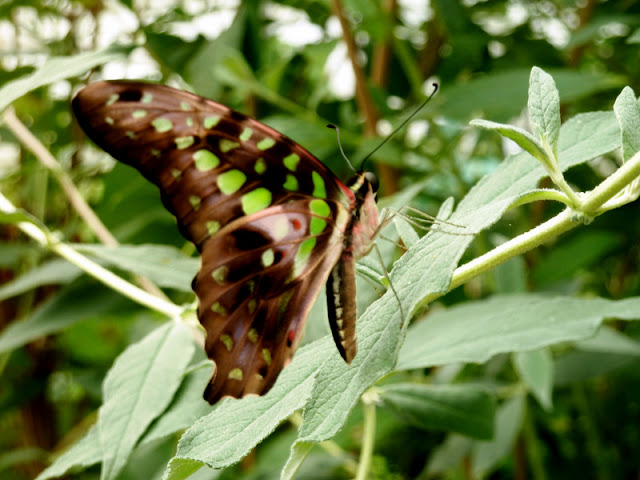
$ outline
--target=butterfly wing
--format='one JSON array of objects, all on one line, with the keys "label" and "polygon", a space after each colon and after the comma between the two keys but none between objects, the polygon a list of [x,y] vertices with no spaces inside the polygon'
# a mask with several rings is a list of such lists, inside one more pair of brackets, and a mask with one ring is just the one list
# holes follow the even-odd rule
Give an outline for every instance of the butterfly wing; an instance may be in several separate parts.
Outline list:
[{"label": "butterfly wing", "polygon": [[330,171],[302,147],[269,127],[213,101],[165,86],[139,82],[117,81],[94,83],[84,88],[73,101],[73,109],[80,125],[94,142],[117,159],[134,167],[160,188],[163,203],[176,217],[181,233],[195,244],[202,256],[201,268],[193,283],[199,302],[198,317],[207,332],[206,350],[216,364],[216,371],[206,397],[212,403],[223,396],[240,396],[250,393],[263,394],[271,387],[280,371],[294,353],[308,312],[342,251],[345,230],[349,224],[353,199],[349,189],[339,182]]}]

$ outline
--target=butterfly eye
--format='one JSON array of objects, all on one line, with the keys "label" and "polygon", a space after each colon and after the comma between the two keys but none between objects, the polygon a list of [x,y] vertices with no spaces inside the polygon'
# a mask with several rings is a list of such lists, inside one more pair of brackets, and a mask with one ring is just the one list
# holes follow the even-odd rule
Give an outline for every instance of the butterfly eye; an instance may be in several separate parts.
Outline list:
[{"label": "butterfly eye", "polygon": [[372,172],[365,172],[365,175],[364,173],[365,178],[371,186],[373,193],[377,193],[379,186],[379,181],[376,175]]}]

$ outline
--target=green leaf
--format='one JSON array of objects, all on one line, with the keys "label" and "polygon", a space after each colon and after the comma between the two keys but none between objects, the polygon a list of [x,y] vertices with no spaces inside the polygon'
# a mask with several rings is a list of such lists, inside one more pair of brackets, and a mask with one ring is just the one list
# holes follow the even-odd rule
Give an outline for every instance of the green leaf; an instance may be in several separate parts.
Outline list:
[{"label": "green leaf", "polygon": [[406,422],[426,430],[442,430],[455,432],[482,439],[492,438],[493,432],[493,422],[495,411],[495,404],[493,396],[483,387],[471,385],[423,385],[411,384],[394,384],[385,386],[379,389],[382,404]]},{"label": "green leaf", "polygon": [[37,339],[63,330],[80,321],[85,320],[112,310],[126,301],[120,295],[93,282],[83,283],[73,284],[48,301],[38,307],[28,318],[12,323],[0,333],[0,353],[5,353]]},{"label": "green leaf", "polygon": [[405,219],[397,215],[393,218],[393,222],[396,229],[400,238],[404,244],[407,248],[411,248],[420,238],[411,224]]},{"label": "green leaf", "polygon": [[430,478],[435,475],[444,473],[453,467],[462,464],[464,459],[468,454],[474,442],[470,438],[457,434],[450,434],[442,444],[434,448],[424,471],[425,475],[418,478]]},{"label": "green leaf", "polygon": [[292,448],[291,453],[281,473],[281,480],[293,480],[302,465],[302,464],[315,444],[308,442],[296,442]]},{"label": "green leaf", "polygon": [[575,281],[578,273],[594,265],[621,245],[623,241],[622,235],[609,231],[593,230],[583,231],[562,243],[555,246],[555,248],[544,255],[532,271],[531,275],[536,285],[540,287],[548,286],[561,281]]},{"label": "green leaf", "polygon": [[503,136],[512,140],[539,161],[549,166],[553,165],[553,161],[549,157],[542,144],[528,132],[518,127],[502,124],[480,119],[475,119],[470,122],[471,125],[478,126],[487,129],[496,131]]},{"label": "green leaf", "polygon": [[67,284],[74,280],[82,273],[79,268],[65,260],[59,259],[52,259],[30,270],[11,281],[6,283],[0,287],[0,301],[4,300],[11,297],[22,294],[35,288],[45,285],[56,285]]},{"label": "green leaf", "polygon": [[138,441],[154,419],[162,413],[170,403],[180,384],[195,347],[191,334],[184,324],[173,322],[168,322],[139,342],[130,346],[118,358],[106,376],[103,386],[104,402],[100,409],[98,417],[98,430],[104,456],[101,478],[107,480],[114,479],[125,465]]},{"label": "green leaf", "polygon": [[86,435],[60,456],[47,468],[36,477],[36,480],[44,480],[63,476],[73,468],[79,469],[88,467],[98,462],[102,459],[99,435],[97,426],[93,426]]},{"label": "green leaf", "polygon": [[173,288],[182,291],[191,292],[191,282],[200,267],[200,259],[185,256],[181,251],[173,247],[147,244],[143,245],[122,245],[114,247],[108,247],[101,245],[73,244],[77,251],[90,254],[107,261],[110,265],[145,277],[162,287]]},{"label": "green leaf", "polygon": [[[329,338],[325,337],[321,340],[307,345],[299,350],[292,362],[279,376],[273,388],[264,396],[239,399],[227,398],[218,403],[210,414],[200,419],[182,435],[175,458],[194,460],[208,465],[213,468],[222,468],[236,463],[245,456],[283,421],[294,412],[303,408],[309,398],[318,367],[331,353],[335,353],[335,347]],[[183,478],[169,473],[165,479]]]},{"label": "green leaf", "polygon": [[582,341],[575,343],[575,347],[580,350],[594,352],[608,353],[611,354],[636,356],[640,355],[640,342],[604,324],[594,336]]},{"label": "green leaf", "polygon": [[65,79],[81,75],[95,67],[112,61],[123,60],[133,47],[112,47],[101,51],[85,53],[67,57],[51,57],[40,67],[31,74],[3,85],[0,89],[0,112],[15,100],[34,89]]},{"label": "green leaf", "polygon": [[560,105],[559,94],[552,77],[541,69],[537,67],[533,67],[531,71],[529,83],[528,100],[529,119],[533,130],[537,134],[539,141],[543,143],[547,142],[554,154],[557,154],[558,146],[558,141],[561,123],[560,114]]},{"label": "green leaf", "polygon": [[579,340],[592,336],[605,318],[635,319],[640,317],[640,297],[617,301],[594,298],[586,299],[567,297],[554,297],[532,294],[498,296],[479,302],[471,302],[429,315],[424,321],[415,323],[410,327],[398,361],[398,369],[414,369],[459,362],[484,362],[497,353],[533,350],[564,341]]},{"label": "green leaf", "polygon": [[492,470],[503,458],[508,457],[511,453],[523,420],[525,405],[525,400],[523,396],[516,396],[504,402],[500,407],[496,416],[495,435],[493,440],[484,442],[477,442],[472,449],[472,468],[474,477],[479,478],[484,478],[488,472]]},{"label": "green leaf", "polygon": [[202,468],[203,464],[195,460],[184,458],[175,457],[171,459],[163,477],[163,480],[182,480],[190,478],[192,474],[193,474]]},{"label": "green leaf", "polygon": [[608,375],[626,368],[637,368],[638,362],[636,357],[625,354],[619,354],[605,353],[594,351],[585,351],[575,350],[562,355],[555,360],[554,369],[555,369],[554,380],[554,386],[562,386],[575,385],[576,383]]},{"label": "green leaf", "polygon": [[[147,445],[155,443],[159,439],[189,427],[200,417],[210,412],[212,408],[203,398],[202,393],[211,376],[212,366],[211,361],[200,361],[188,369],[183,382],[169,407],[150,427],[140,442],[140,445]],[[45,470],[36,479],[43,480],[59,477],[74,469],[85,468],[98,463],[103,460],[104,453],[100,440],[97,426],[93,426],[84,437],[61,455]],[[203,350],[196,350],[193,360],[201,359],[204,355]]]},{"label": "green leaf", "polygon": [[512,358],[516,369],[524,383],[527,385],[530,391],[538,401],[542,407],[549,411],[552,407],[553,364],[552,355],[547,348],[537,350],[515,353]]},{"label": "green leaf", "polygon": [[613,109],[620,127],[622,140],[622,147],[623,161],[629,160],[636,152],[640,151],[640,108],[636,97],[633,91],[630,87],[625,87],[615,101]]}]

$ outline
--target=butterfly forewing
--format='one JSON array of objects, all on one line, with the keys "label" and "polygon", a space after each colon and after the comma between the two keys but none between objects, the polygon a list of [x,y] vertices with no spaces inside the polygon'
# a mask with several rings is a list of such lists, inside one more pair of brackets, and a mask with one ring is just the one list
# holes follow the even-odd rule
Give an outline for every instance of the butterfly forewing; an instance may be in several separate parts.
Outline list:
[{"label": "butterfly forewing", "polygon": [[206,394],[211,403],[226,395],[238,397],[250,393],[262,394],[268,390],[295,350],[309,309],[345,248],[350,249],[351,228],[359,227],[355,213],[358,201],[351,190],[340,182],[330,171],[302,147],[276,131],[255,120],[210,100],[165,86],[137,82],[118,81],[94,83],[84,88],[73,101],[73,109],[80,124],[94,142],[117,159],[134,167],[160,188],[163,203],[176,216],[181,233],[196,245],[202,256],[202,266],[193,283],[199,302],[198,317],[207,332],[206,350],[217,366]]}]

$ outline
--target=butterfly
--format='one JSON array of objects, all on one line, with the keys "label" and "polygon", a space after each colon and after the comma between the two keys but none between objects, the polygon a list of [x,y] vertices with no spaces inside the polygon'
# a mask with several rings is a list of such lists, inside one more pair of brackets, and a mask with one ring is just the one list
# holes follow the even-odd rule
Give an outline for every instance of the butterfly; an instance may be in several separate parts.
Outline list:
[{"label": "butterfly", "polygon": [[199,301],[197,316],[206,332],[205,350],[216,366],[204,397],[212,404],[222,398],[266,393],[274,384],[281,370],[289,363],[299,343],[309,311],[325,283],[330,327],[337,349],[348,364],[354,359],[357,349],[355,326],[356,322],[355,261],[369,252],[380,225],[376,203],[377,180],[370,172],[357,172],[346,185],[306,149],[272,128],[212,100],[166,86],[135,81],[106,81],[86,85],[73,99],[72,108],[80,126],[95,143],[119,161],[132,166],[159,188],[164,205],[176,218],[181,234],[196,245],[201,257],[201,267],[191,285]]}]

